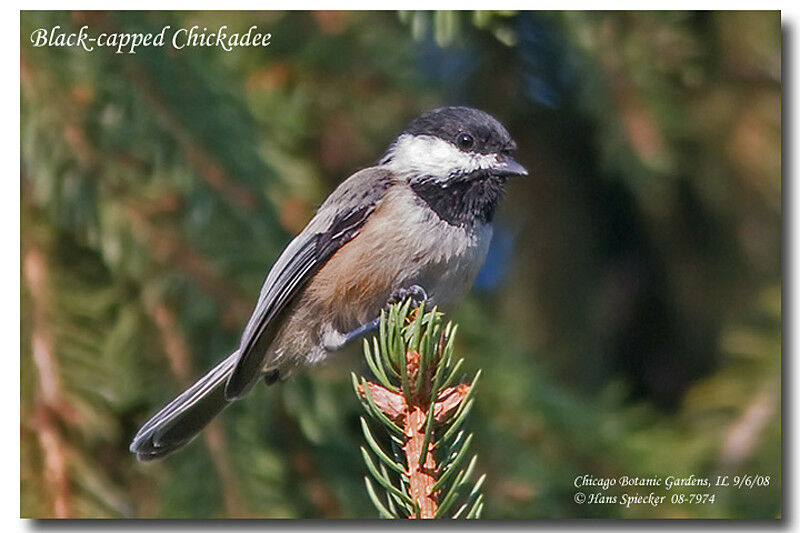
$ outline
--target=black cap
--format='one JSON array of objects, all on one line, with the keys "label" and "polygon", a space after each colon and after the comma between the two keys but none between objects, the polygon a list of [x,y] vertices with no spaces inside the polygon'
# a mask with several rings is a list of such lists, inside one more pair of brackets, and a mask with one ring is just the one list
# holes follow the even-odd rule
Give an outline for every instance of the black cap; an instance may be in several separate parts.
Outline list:
[{"label": "black cap", "polygon": [[422,115],[411,122],[403,133],[414,135],[429,135],[438,137],[451,143],[463,151],[475,152],[484,154],[510,152],[516,151],[516,144],[502,124],[489,114],[480,110],[467,107],[456,106],[438,108]]}]

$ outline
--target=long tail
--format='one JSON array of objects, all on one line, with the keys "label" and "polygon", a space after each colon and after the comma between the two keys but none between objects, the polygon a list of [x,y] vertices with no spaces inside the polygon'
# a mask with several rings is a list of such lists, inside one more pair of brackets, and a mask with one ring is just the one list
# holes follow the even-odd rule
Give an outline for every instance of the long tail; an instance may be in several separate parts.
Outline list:
[{"label": "long tail", "polygon": [[189,442],[221,411],[230,403],[225,397],[224,391],[226,382],[234,367],[238,356],[238,351],[235,351],[150,419],[139,431],[130,445],[130,451],[136,454],[139,460],[146,461],[162,457]]}]

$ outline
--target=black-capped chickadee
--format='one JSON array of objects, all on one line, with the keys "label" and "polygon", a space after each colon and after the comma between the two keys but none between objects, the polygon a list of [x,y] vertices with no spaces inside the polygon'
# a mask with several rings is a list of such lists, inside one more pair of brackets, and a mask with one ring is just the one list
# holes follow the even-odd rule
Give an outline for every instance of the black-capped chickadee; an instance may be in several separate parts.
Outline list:
[{"label": "black-capped chickadee", "polygon": [[445,307],[460,299],[470,288],[486,256],[492,234],[491,222],[509,176],[528,174],[512,156],[517,146],[505,128],[488,113],[465,107],[447,107],[431,111],[413,120],[391,145],[378,164],[355,173],[336,188],[302,232],[285,249],[268,274],[251,317],[244,330],[239,348],[154,416],[138,432],[129,448],[141,460],[156,459],[186,444],[228,404],[244,395],[261,377],[269,384],[288,377],[300,367],[317,363],[349,341],[376,329],[379,312],[391,301],[412,297]]}]

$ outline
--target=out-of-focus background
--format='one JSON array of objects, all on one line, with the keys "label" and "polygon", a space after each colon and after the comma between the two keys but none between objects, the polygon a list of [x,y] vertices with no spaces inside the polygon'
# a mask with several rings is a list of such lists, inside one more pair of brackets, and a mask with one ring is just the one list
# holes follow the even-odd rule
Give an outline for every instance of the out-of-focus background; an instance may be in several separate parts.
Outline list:
[{"label": "out-of-focus background", "polygon": [[[480,472],[486,472],[486,518],[628,517],[773,517],[781,515],[781,33],[779,13],[583,13],[513,12],[71,13],[26,12],[21,15],[21,151],[22,273],[21,514],[28,517],[377,517],[364,489],[358,402],[350,389],[349,371],[365,371],[357,348],[279,387],[257,387],[185,449],[160,462],[139,465],[126,449],[137,427],[235,345],[271,263],[331,190],[354,170],[372,164],[409,120],[427,109],[454,103],[479,107],[499,117],[515,138],[531,177],[513,180],[499,212],[492,250],[473,292],[452,318],[461,324],[457,348],[470,372],[484,369],[471,422]],[[772,477],[768,488],[718,489],[714,505],[577,505],[572,480],[583,473],[600,477],[759,474]],[[273,36],[268,48],[139,48],[135,55],[70,48],[32,48],[29,35],[41,27],[76,31],[86,23],[92,32],[147,31],[194,26],[245,31],[253,24]]]}]

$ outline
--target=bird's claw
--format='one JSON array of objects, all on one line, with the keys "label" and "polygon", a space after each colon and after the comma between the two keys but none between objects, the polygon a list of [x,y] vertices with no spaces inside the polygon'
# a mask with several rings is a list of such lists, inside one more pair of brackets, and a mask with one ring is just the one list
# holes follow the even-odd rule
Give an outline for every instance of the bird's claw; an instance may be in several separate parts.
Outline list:
[{"label": "bird's claw", "polygon": [[403,302],[410,298],[413,309],[418,307],[428,300],[428,296],[425,290],[419,285],[415,284],[407,288],[400,288],[395,290],[390,296],[387,302],[387,307],[393,304]]},{"label": "bird's claw", "polygon": [[[428,297],[426,292],[420,285],[412,285],[412,286],[395,290],[390,296],[387,302],[385,309],[386,311],[392,304],[404,302],[408,299],[411,299],[411,308],[419,308],[422,303],[427,301]],[[380,316],[364,324],[349,332],[343,334],[342,338],[330,345],[326,345],[327,351],[333,351],[352,341],[363,337],[378,330],[380,320]]]}]

